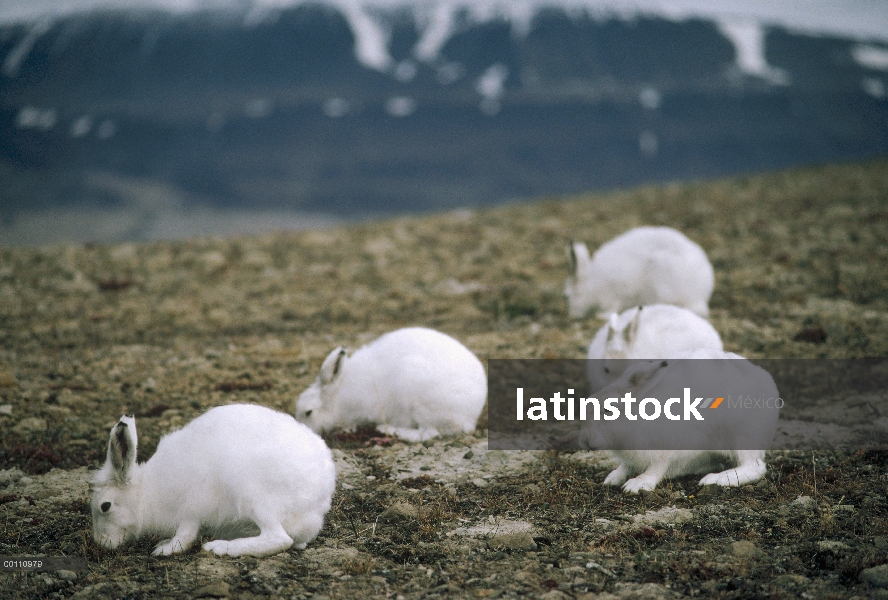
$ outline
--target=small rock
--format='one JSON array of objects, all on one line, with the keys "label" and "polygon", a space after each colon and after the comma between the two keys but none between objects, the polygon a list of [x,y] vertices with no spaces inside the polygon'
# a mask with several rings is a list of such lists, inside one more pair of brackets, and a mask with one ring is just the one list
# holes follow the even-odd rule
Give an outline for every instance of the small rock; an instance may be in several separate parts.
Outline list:
[{"label": "small rock", "polygon": [[723,486],[715,485],[705,485],[700,489],[697,495],[701,498],[716,498],[722,495],[726,490]]},{"label": "small rock", "polygon": [[586,563],[585,568],[598,571],[610,577],[616,577],[616,574],[612,571],[604,567],[598,563],[593,561],[591,561]]},{"label": "small rock", "polygon": [[774,584],[780,587],[789,587],[804,586],[808,584],[809,580],[807,577],[799,574],[788,573],[778,577],[774,580]]},{"label": "small rock", "polygon": [[541,490],[539,486],[535,484],[531,483],[524,486],[522,490],[523,495],[528,496],[532,496],[538,494]]},{"label": "small rock", "polygon": [[45,499],[50,498],[61,495],[63,493],[61,489],[51,486],[46,487],[42,487],[35,491],[32,496],[39,499]]},{"label": "small rock", "polygon": [[261,268],[270,265],[272,262],[272,257],[266,252],[259,250],[252,250],[247,252],[242,259],[243,264],[248,267]]},{"label": "small rock", "polygon": [[509,454],[502,450],[492,450],[487,453],[485,458],[487,462],[507,462],[509,459]]},{"label": "small rock", "polygon": [[417,508],[407,503],[398,501],[387,508],[379,517],[381,522],[393,522],[413,519],[417,518],[419,513]]},{"label": "small rock", "polygon": [[78,578],[76,572],[68,570],[59,570],[56,574],[61,580],[68,581],[74,581]]},{"label": "small rock", "polygon": [[465,459],[470,459],[474,457],[474,452],[471,450],[470,450],[464,454],[463,457]]},{"label": "small rock", "polygon": [[756,558],[761,554],[761,550],[752,542],[746,540],[733,542],[731,545],[731,554],[738,557],[745,558]]},{"label": "small rock", "polygon": [[18,381],[13,372],[9,371],[0,371],[0,388],[17,388],[19,384]]},{"label": "small rock", "polygon": [[511,550],[534,550],[538,547],[530,533],[526,531],[518,531],[516,532],[509,532],[497,534],[488,539],[487,543],[490,548],[498,550],[504,549]]},{"label": "small rock", "polygon": [[621,582],[614,585],[614,593],[605,592],[596,595],[592,593],[579,596],[578,600],[594,599],[599,600],[666,600],[678,597],[676,593],[661,584],[649,583],[644,584],[632,583],[623,583]]},{"label": "small rock", "polygon": [[13,407],[11,404],[2,404],[4,405],[0,405],[0,415],[12,415]]},{"label": "small rock", "polygon": [[0,470],[0,488],[17,482],[24,477],[24,473],[19,468],[10,468],[12,469]]},{"label": "small rock", "polygon": [[642,515],[635,515],[632,520],[636,523],[641,523],[650,524],[654,523],[673,524],[678,524],[693,520],[693,512],[689,509],[668,506],[655,511],[649,511]]},{"label": "small rock", "polygon": [[39,433],[44,432],[47,428],[47,421],[44,419],[36,417],[29,417],[20,421],[17,425],[13,427],[13,430],[20,435],[25,435],[33,433]]},{"label": "small rock", "polygon": [[816,507],[816,501],[809,496],[803,495],[796,498],[792,503],[793,506],[795,506],[807,509],[812,509]]},{"label": "small rock", "polygon": [[822,551],[841,552],[839,551],[850,549],[848,545],[842,542],[833,540],[822,540],[817,543],[818,550]]},{"label": "small rock", "polygon": [[810,327],[800,330],[793,338],[793,340],[815,344],[822,344],[826,342],[827,338],[827,331],[821,326],[817,326],[815,327]]},{"label": "small rock", "polygon": [[540,580],[540,577],[534,573],[522,570],[518,570],[512,575],[512,579],[517,582],[525,585],[534,586],[538,584]]},{"label": "small rock", "polygon": [[61,406],[50,405],[43,408],[44,412],[48,414],[62,419],[71,415],[72,411],[69,407]]},{"label": "small rock", "polygon": [[484,488],[488,487],[489,483],[489,482],[481,478],[475,478],[470,481],[474,485],[478,488]]},{"label": "small rock", "polygon": [[884,564],[882,565],[862,570],[859,576],[859,580],[864,583],[867,583],[871,586],[888,588],[888,564]]},{"label": "small rock", "polygon": [[199,258],[204,271],[207,273],[211,273],[219,270],[227,264],[227,260],[221,252],[217,251],[208,251]]},{"label": "small rock", "polygon": [[193,592],[194,597],[199,598],[207,597],[220,598],[228,597],[229,593],[229,585],[224,581],[218,580],[210,583],[199,588]]},{"label": "small rock", "polygon": [[571,598],[565,592],[555,589],[554,589],[540,596],[541,600],[568,600]]}]

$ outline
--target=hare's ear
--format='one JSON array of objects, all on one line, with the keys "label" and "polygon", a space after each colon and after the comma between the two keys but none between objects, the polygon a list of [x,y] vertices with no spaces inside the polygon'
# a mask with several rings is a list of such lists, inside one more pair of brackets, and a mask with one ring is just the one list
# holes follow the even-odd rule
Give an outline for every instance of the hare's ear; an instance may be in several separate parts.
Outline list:
[{"label": "hare's ear", "polygon": [[338,376],[341,371],[344,361],[347,357],[348,353],[346,349],[340,346],[333,350],[324,361],[321,367],[321,379],[322,383],[330,383]]},{"label": "hare's ear", "polygon": [[642,306],[638,306],[638,310],[632,320],[624,330],[624,334],[623,336],[627,345],[631,345],[636,338],[641,316]]},{"label": "hare's ear", "polygon": [[107,459],[112,468],[114,480],[123,485],[128,481],[133,468],[136,464],[137,444],[137,435],[135,418],[131,416],[123,416],[116,425],[112,428],[108,448]]},{"label": "hare's ear", "polygon": [[571,265],[571,273],[576,274],[578,271],[580,266],[589,262],[590,258],[588,249],[584,243],[571,241],[568,248],[568,255]]},{"label": "hare's ear", "polygon": [[606,342],[608,343],[612,342],[617,333],[622,331],[619,327],[618,320],[618,314],[614,312],[610,314],[607,327],[608,327],[607,332]]},{"label": "hare's ear", "polygon": [[645,397],[651,389],[657,385],[665,373],[666,369],[669,365],[668,361],[662,360],[645,364],[643,368],[635,369],[629,369],[632,371],[628,379],[628,383],[635,391],[635,395],[639,398]]}]

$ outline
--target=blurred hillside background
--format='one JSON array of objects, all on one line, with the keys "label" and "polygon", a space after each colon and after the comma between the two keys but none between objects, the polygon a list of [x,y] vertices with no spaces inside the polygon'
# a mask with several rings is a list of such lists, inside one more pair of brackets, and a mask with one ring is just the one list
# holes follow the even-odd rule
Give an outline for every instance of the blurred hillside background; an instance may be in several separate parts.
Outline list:
[{"label": "blurred hillside background", "polygon": [[0,6],[0,245],[147,240],[299,228],[391,215],[459,209],[658,181],[694,179],[888,155],[888,5],[879,0],[768,2],[616,0],[327,0],[5,0]]}]

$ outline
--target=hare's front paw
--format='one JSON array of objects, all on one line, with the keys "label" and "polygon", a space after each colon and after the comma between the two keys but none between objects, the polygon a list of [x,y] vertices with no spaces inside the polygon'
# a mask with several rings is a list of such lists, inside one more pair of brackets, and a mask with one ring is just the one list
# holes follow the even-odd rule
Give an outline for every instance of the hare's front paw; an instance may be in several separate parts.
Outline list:
[{"label": "hare's front paw", "polygon": [[743,466],[716,473],[711,473],[703,477],[698,484],[702,485],[716,485],[728,487],[737,487],[760,480],[764,475],[764,465],[761,463],[748,466]]},{"label": "hare's front paw", "polygon": [[734,485],[729,480],[725,472],[720,472],[718,473],[711,473],[705,476],[700,480],[699,485],[704,486],[710,485],[729,486]]},{"label": "hare's front paw", "polygon": [[163,540],[155,547],[152,553],[153,556],[168,556],[173,554],[182,552],[186,549],[180,541],[174,538]]},{"label": "hare's front paw", "polygon": [[628,472],[624,465],[621,465],[609,474],[604,481],[604,485],[619,486],[626,482],[628,476]]},{"label": "hare's front paw", "polygon": [[625,493],[636,494],[642,491],[653,491],[655,488],[658,482],[645,477],[643,475],[627,480],[622,488]]},{"label": "hare's front paw", "polygon": [[205,551],[214,553],[219,556],[227,555],[230,553],[229,542],[228,540],[213,540],[215,541],[206,542],[202,547]]}]

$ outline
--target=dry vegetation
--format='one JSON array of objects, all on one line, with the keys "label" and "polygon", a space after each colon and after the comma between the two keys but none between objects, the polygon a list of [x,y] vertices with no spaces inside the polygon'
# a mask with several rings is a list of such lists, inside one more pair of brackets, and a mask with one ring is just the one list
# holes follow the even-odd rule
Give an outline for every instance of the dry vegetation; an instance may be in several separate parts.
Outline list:
[{"label": "dry vegetation", "polygon": [[805,598],[887,597],[888,590],[860,581],[861,572],[888,561],[888,449],[772,454],[766,481],[739,489],[699,489],[693,476],[667,482],[653,494],[630,498],[600,485],[608,468],[595,453],[506,453],[486,450],[483,421],[475,434],[408,446],[371,432],[328,437],[344,472],[324,531],[307,549],[264,559],[218,559],[198,550],[164,560],[148,556],[155,540],[146,539],[111,552],[92,543],[85,480],[103,458],[109,427],[123,413],[137,414],[141,461],[151,456],[160,437],[213,405],[250,401],[290,412],[296,395],[313,380],[324,356],[338,343],[356,346],[396,327],[420,324],[448,332],[485,358],[581,357],[600,320],[570,321],[560,294],[568,268],[564,250],[571,238],[596,246],[635,225],[662,224],[679,228],[705,248],[717,272],[711,319],[729,350],[751,357],[888,357],[888,163],[884,162],[828,167],[703,183],[651,186],[627,191],[290,234],[135,245],[0,249],[0,515],[0,555],[32,554],[85,556],[90,570],[75,573],[8,573],[0,575],[3,598],[314,597],[585,597],[667,598],[675,596]]}]

